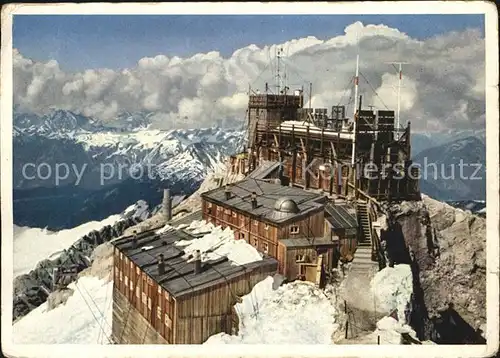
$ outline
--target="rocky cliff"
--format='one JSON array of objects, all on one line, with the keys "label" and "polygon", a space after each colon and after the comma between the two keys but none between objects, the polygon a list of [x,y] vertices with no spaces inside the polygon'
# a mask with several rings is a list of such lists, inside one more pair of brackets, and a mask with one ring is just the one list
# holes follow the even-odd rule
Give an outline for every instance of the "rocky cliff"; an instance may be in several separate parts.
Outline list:
[{"label": "rocky cliff", "polygon": [[412,324],[421,339],[430,339],[439,343],[481,343],[485,340],[481,337],[486,321],[486,219],[453,207],[423,195],[421,201],[387,205],[385,208],[389,218],[389,229],[383,234],[387,240],[389,256],[395,264],[406,263],[412,266],[414,285]]}]

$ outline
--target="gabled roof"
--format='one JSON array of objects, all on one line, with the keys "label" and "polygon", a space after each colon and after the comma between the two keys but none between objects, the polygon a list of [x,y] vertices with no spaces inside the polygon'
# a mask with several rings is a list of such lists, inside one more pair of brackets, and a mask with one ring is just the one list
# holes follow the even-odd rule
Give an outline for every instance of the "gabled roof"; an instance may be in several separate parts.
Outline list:
[{"label": "gabled roof", "polygon": [[[124,237],[111,243],[144,272],[173,296],[177,298],[210,287],[223,283],[252,271],[256,270],[268,272],[273,272],[277,270],[277,262],[274,258],[266,256],[261,260],[245,264],[235,264],[226,257],[222,256],[217,259],[203,262],[201,272],[194,274],[194,262],[188,262],[184,256],[183,246],[176,246],[175,242],[182,240],[191,240],[195,238],[180,230],[172,230],[158,235],[153,231],[146,235],[142,236],[137,240],[137,244],[134,249],[131,237]],[[159,253],[164,254],[165,270],[164,274],[159,274],[157,260]]]},{"label": "gabled roof", "polygon": [[333,229],[357,228],[358,224],[356,210],[354,206],[346,203],[336,204],[332,202],[328,202],[325,206],[325,219],[331,224]]},{"label": "gabled roof", "polygon": [[[220,187],[201,194],[202,198],[209,201],[236,211],[242,212],[261,221],[268,222],[279,225],[287,223],[296,219],[322,210],[324,206],[323,202],[327,199],[323,194],[306,191],[300,188],[285,186],[256,179],[247,178],[243,180],[229,185],[231,192],[231,198],[226,200],[225,193],[225,187]],[[276,201],[285,197],[294,201],[298,208],[298,212],[294,213],[276,212],[275,207]],[[252,209],[251,196],[254,191],[257,198],[257,208]]]}]

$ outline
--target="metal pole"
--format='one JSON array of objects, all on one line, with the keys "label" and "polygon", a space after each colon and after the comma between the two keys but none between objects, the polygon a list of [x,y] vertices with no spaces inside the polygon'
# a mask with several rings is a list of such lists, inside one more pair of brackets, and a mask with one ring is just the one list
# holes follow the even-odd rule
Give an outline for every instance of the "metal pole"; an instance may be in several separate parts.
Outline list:
[{"label": "metal pole", "polygon": [[356,121],[357,103],[358,94],[359,72],[359,55],[357,55],[356,64],[355,86],[354,106],[353,123],[353,140],[352,155],[352,159],[351,163],[354,168],[355,158],[355,143],[356,139],[355,137],[356,129],[356,125],[357,119]]},{"label": "metal pole", "polygon": [[311,109],[312,103],[312,82],[310,82],[309,95],[309,109]]},{"label": "metal pole", "polygon": [[399,63],[399,73],[398,90],[398,94],[397,99],[398,97],[397,104],[397,138],[395,139],[399,139],[400,119],[400,105],[401,91],[402,71],[402,63]]}]

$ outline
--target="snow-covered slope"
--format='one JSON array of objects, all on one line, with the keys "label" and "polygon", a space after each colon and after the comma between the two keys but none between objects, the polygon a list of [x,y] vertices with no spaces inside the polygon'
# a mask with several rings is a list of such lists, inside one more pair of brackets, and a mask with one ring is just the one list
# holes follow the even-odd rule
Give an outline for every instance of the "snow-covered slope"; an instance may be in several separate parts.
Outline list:
[{"label": "snow-covered slope", "polygon": [[40,261],[48,258],[52,259],[56,257],[62,250],[66,249],[81,237],[93,230],[97,230],[107,225],[112,225],[122,217],[119,215],[113,215],[101,221],[94,221],[83,224],[74,228],[53,232],[40,228],[18,227],[14,226],[14,239],[13,243],[14,249],[14,277],[27,273],[35,268],[36,264]]},{"label": "snow-covered slope", "polygon": [[125,217],[133,216],[145,219],[148,213],[148,206],[143,200],[130,206],[121,214],[112,215],[101,221],[92,221],[70,229],[53,232],[43,228],[39,228],[19,227],[14,224],[14,238],[13,242],[14,250],[14,277],[27,273],[36,267],[38,262],[47,259],[55,259],[63,250],[67,249],[75,242],[83,236],[94,230],[98,230],[108,225],[112,225],[116,222]]},{"label": "snow-covered slope", "polygon": [[112,282],[90,276],[80,278],[77,283],[72,283],[67,287],[75,291],[64,303],[49,311],[47,302],[36,308],[13,325],[13,342],[19,344],[108,344],[109,342],[107,338],[111,336],[112,308]]}]

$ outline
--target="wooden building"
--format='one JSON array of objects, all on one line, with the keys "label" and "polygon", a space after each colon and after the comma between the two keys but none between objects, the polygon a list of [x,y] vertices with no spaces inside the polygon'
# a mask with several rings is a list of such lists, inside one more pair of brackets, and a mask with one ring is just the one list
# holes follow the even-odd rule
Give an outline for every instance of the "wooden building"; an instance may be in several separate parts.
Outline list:
[{"label": "wooden building", "polygon": [[[395,128],[395,111],[362,110],[361,104],[355,116],[356,126],[347,123],[344,106],[333,106],[331,116],[327,115],[326,109],[304,109],[302,96],[278,95],[250,95],[249,102],[247,164],[247,172],[251,173],[265,161],[275,161],[283,163],[283,177],[294,185],[306,188],[320,189],[331,194],[350,196],[356,196],[358,188],[376,200],[419,200],[418,168],[412,166],[410,135],[410,123],[404,128]],[[355,145],[355,163],[351,162]],[[363,168],[370,168],[369,173]]]},{"label": "wooden building", "polygon": [[325,207],[325,237],[327,237],[338,244],[339,252],[340,257],[348,260],[354,256],[360,236],[358,230],[358,221],[356,209],[354,205],[344,202],[329,202]]},{"label": "wooden building", "polygon": [[[201,195],[203,218],[209,222],[224,227],[230,227],[234,232],[236,239],[241,239],[256,247],[256,249],[277,259],[279,264],[278,271],[289,279],[296,279],[300,271],[298,267],[306,263],[315,265],[320,255],[326,254],[323,263],[327,265],[326,270],[330,269],[331,260],[329,258],[333,249],[333,241],[324,240],[324,205],[327,199],[324,195],[294,187],[285,186],[260,179],[248,178],[242,181],[238,182],[206,192]],[[290,243],[288,239],[301,239],[301,249],[316,251],[316,255],[306,255],[306,262],[287,259],[290,254],[296,255],[297,246]]]},{"label": "wooden building", "polygon": [[112,336],[115,344],[202,344],[209,336],[222,332],[230,334],[236,333],[238,326],[237,316],[233,309],[234,304],[251,291],[254,285],[269,275],[273,275],[277,269],[277,260],[266,256],[262,260],[239,266],[224,257],[202,263],[198,251],[194,257],[187,257],[181,246],[176,246],[175,241],[194,239],[188,234],[179,230],[173,230],[162,234],[147,232],[134,237],[125,237],[114,242],[114,269]]}]

